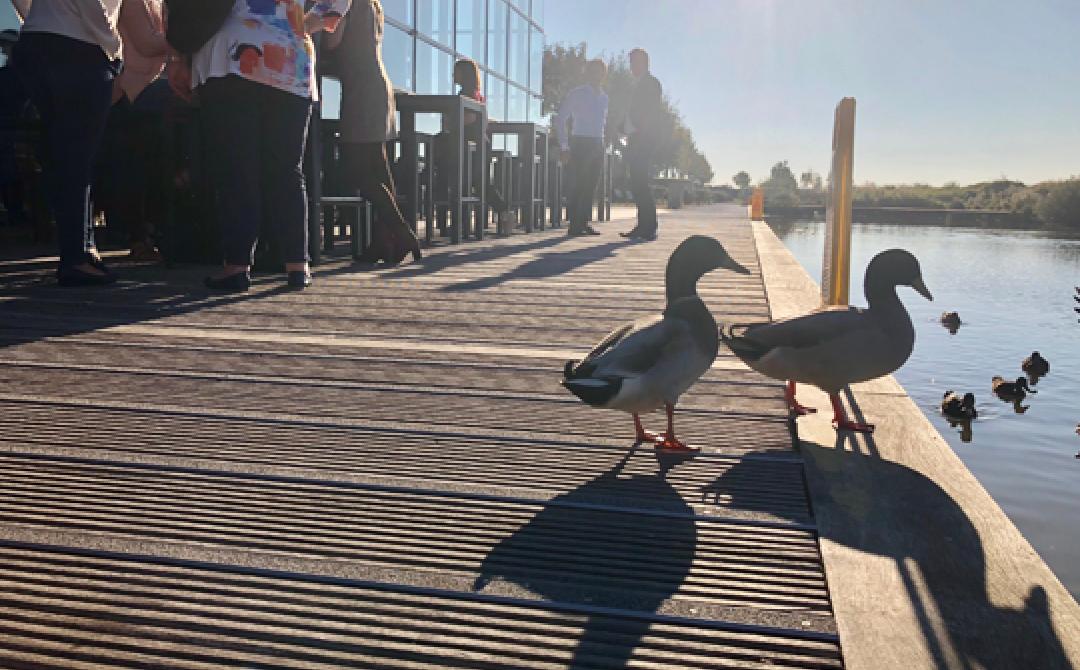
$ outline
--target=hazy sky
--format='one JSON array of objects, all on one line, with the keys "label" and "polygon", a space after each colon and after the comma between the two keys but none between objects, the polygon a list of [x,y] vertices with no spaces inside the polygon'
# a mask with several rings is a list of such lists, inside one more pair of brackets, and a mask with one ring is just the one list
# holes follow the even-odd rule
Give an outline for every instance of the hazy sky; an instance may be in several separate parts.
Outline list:
[{"label": "hazy sky", "polygon": [[545,25],[548,42],[588,42],[590,53],[613,53],[642,45],[652,54],[653,70],[683,114],[722,183],[744,168],[757,182],[777,160],[788,160],[796,174],[808,168],[828,173],[833,108],[844,95],[857,99],[855,178],[857,183],[968,182],[1006,177],[1029,182],[1080,174],[1080,0],[977,0],[546,0]]}]

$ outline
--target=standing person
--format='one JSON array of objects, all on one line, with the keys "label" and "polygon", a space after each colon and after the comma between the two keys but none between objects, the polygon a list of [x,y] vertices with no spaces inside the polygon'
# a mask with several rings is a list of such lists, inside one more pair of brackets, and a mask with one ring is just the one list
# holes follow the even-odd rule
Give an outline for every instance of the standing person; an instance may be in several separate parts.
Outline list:
[{"label": "standing person", "polygon": [[629,53],[630,71],[637,81],[631,100],[629,113],[623,129],[628,136],[627,158],[631,187],[637,208],[637,224],[632,230],[621,235],[636,241],[650,241],[655,239],[658,226],[655,201],[652,193],[651,182],[654,172],[654,157],[659,141],[659,134],[663,112],[663,97],[661,83],[649,72],[649,55],[644,49],[636,48]]},{"label": "standing person", "polygon": [[124,47],[124,66],[113,87],[113,104],[108,117],[98,169],[108,176],[98,180],[94,199],[104,206],[110,225],[118,224],[130,237],[130,260],[156,262],[162,258],[152,239],[149,221],[153,208],[152,188],[161,178],[161,154],[160,127],[163,108],[169,97],[168,83],[159,78],[171,49],[166,41],[161,0],[122,0],[118,25]]},{"label": "standing person", "polygon": [[[572,169],[573,181],[569,199],[569,235],[599,235],[588,223],[597,183],[603,169],[605,126],[608,107],[608,95],[601,89],[607,74],[606,65],[601,59],[594,59],[585,64],[586,83],[571,90],[563,101],[555,118],[554,123],[564,163],[568,162]],[[572,125],[569,137],[567,127],[568,120]]]},{"label": "standing person", "polygon": [[352,7],[344,18],[345,24],[336,31],[327,46],[335,52],[342,89],[340,124],[343,157],[348,178],[363,197],[372,203],[377,214],[373,231],[372,247],[366,252],[364,260],[375,262],[380,260],[391,265],[400,263],[407,254],[411,253],[415,262],[421,260],[422,253],[412,225],[408,223],[398,206],[394,184],[387,158],[386,143],[396,137],[394,91],[382,61],[382,46],[384,27],[384,14],[380,0],[353,0]]},{"label": "standing person", "polygon": [[169,78],[178,86],[189,78],[197,93],[208,146],[213,148],[210,162],[217,199],[216,208],[223,239],[224,268],[205,280],[206,286],[221,292],[242,292],[250,288],[250,272],[260,228],[264,218],[275,233],[284,258],[289,287],[303,289],[313,282],[308,265],[308,212],[303,173],[303,158],[312,103],[316,97],[312,34],[322,29],[332,32],[349,7],[349,0],[317,0],[312,9],[305,13],[303,0],[236,0],[222,27],[191,57],[190,72],[181,63]]},{"label": "standing person", "polygon": [[116,281],[97,255],[90,218],[89,193],[94,161],[105,125],[111,99],[113,82],[120,69],[121,41],[117,26],[121,0],[36,0],[15,2],[16,9],[25,22],[12,54],[13,64],[40,116],[43,141],[42,159],[49,200],[56,222],[60,258],[56,276],[62,286],[104,285]]}]

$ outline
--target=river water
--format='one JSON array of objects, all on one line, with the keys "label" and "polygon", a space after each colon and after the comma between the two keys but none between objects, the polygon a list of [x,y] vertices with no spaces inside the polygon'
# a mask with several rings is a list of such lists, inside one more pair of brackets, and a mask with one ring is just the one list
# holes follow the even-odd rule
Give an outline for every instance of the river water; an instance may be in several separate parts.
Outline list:
[{"label": "river water", "polygon": [[[916,326],[916,346],[911,358],[895,375],[957,453],[1076,598],[1080,599],[1080,458],[1080,437],[1074,432],[1080,419],[1080,324],[1074,310],[1074,286],[1080,285],[1080,240],[1061,240],[1037,232],[862,224],[854,227],[851,302],[865,307],[861,281],[867,262],[879,251],[896,247],[908,249],[919,259],[926,284],[935,297],[932,304],[903,286],[898,291]],[[814,222],[774,224],[773,228],[814,279],[820,282],[825,224]],[[991,376],[998,375],[1013,380],[1021,376],[1020,363],[1035,349],[1050,362],[1051,370],[1019,408],[996,398],[990,391]],[[939,413],[941,396],[947,390],[975,393],[979,415],[967,437],[949,424]],[[938,322],[942,311],[957,311],[964,324],[952,335]]]}]

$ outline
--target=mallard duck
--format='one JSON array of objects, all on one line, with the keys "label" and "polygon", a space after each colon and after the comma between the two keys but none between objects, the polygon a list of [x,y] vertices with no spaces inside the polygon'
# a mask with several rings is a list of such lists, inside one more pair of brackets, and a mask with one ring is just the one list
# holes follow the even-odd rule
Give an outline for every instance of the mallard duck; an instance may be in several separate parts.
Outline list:
[{"label": "mallard duck", "polygon": [[940,323],[952,334],[956,334],[962,324],[962,322],[957,312],[943,312],[940,318]]},{"label": "mallard duck", "polygon": [[[707,371],[714,361],[718,350],[718,331],[716,323],[702,300],[698,297],[696,286],[701,276],[714,269],[726,269],[749,275],[748,270],[733,260],[718,241],[704,236],[692,236],[683,241],[670,256],[666,269],[666,307],[662,314],[643,318],[623,325],[609,334],[580,362],[569,361],[565,364],[562,385],[590,406],[630,412],[633,416],[637,440],[654,442],[664,450],[695,451],[675,436],[673,413],[679,397]],[[646,431],[641,424],[640,414],[653,411],[663,406],[667,413],[667,431],[659,436]]]},{"label": "mallard duck", "polygon": [[975,405],[975,396],[971,393],[966,393],[963,397],[951,390],[945,392],[941,405],[941,410],[942,414],[951,419],[960,421],[971,420],[977,418],[977,411]]},{"label": "mallard duck", "polygon": [[1038,351],[1034,351],[1029,357],[1025,358],[1021,365],[1022,371],[1030,375],[1038,377],[1048,374],[1050,368],[1047,360],[1041,356]]},{"label": "mallard duck", "polygon": [[999,375],[992,378],[992,390],[999,398],[1009,401],[1018,400],[1022,400],[1027,393],[1035,394],[1037,392],[1029,386],[1027,379],[1023,377],[1018,377],[1015,382],[1009,382]]},{"label": "mallard duck", "polygon": [[873,432],[873,425],[849,421],[838,394],[847,385],[877,378],[893,372],[906,362],[913,349],[915,333],[911,319],[896,293],[896,286],[909,286],[928,300],[933,300],[922,279],[920,266],[913,254],[901,249],[892,249],[880,253],[871,260],[865,272],[864,291],[868,304],[866,310],[849,306],[820,308],[809,314],[771,323],[725,326],[722,337],[731,350],[751,368],[775,379],[788,381],[786,396],[789,406],[797,416],[814,411],[799,404],[795,397],[796,382],[810,383],[828,393],[834,410],[833,424],[839,430]]}]

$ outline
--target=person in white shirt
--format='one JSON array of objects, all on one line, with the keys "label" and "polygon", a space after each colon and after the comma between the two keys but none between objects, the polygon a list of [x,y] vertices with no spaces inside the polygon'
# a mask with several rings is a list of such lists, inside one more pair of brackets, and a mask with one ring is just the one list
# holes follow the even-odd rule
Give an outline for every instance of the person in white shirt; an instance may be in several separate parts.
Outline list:
[{"label": "person in white shirt", "polygon": [[571,90],[562,103],[553,122],[562,153],[562,161],[570,165],[572,182],[568,202],[569,227],[568,234],[572,236],[600,234],[588,224],[596,187],[603,168],[605,128],[608,108],[608,95],[601,89],[607,77],[607,67],[601,59],[594,59],[585,64],[586,83]]},{"label": "person in white shirt", "polygon": [[117,25],[122,0],[36,0],[31,3],[22,0],[14,3],[19,14],[25,21],[12,55],[12,63],[40,115],[44,140],[42,157],[49,199],[56,221],[60,260],[57,275],[60,285],[84,285],[107,284],[114,280],[97,255],[90,223],[89,194],[94,158],[100,143],[111,101],[114,79],[120,70],[121,40]]}]

